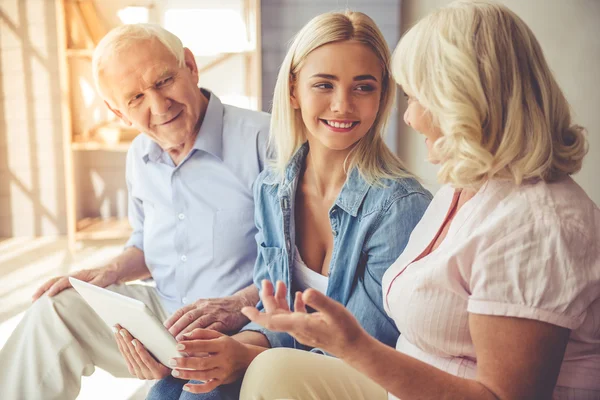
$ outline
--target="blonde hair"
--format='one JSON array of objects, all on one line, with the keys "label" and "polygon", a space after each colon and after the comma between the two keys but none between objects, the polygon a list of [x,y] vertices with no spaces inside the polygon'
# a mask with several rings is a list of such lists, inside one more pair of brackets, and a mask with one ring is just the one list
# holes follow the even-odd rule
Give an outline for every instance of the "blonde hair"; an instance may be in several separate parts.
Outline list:
[{"label": "blonde hair", "polygon": [[407,94],[414,96],[431,115],[434,124],[439,126],[443,136],[435,142],[434,151],[441,164],[438,177],[442,183],[449,183],[456,187],[479,188],[488,179],[509,179],[518,184],[527,179],[538,178],[550,182],[579,171],[588,148],[584,130],[581,126],[572,125],[569,105],[546,63],[542,50],[533,33],[522,20],[505,6],[487,1],[456,1],[424,18],[403,36],[393,56],[393,74]]},{"label": "blonde hair", "polygon": [[383,134],[395,97],[396,90],[389,66],[391,57],[389,49],[381,33],[372,19],[360,12],[345,11],[325,13],[314,18],[297,33],[280,68],[275,87],[270,132],[270,145],[274,147],[276,157],[272,164],[274,169],[282,176],[289,161],[306,140],[304,124],[299,110],[295,110],[291,103],[291,87],[307,56],[316,49],[326,44],[352,40],[368,46],[380,61],[383,73],[380,106],[374,123],[365,136],[357,142],[346,159],[345,168],[350,172],[355,166],[365,181],[371,184],[375,184],[384,178],[393,179],[410,176],[401,162],[387,146],[383,140]]},{"label": "blonde hair", "polygon": [[180,67],[185,66],[185,57],[184,48],[180,39],[172,33],[158,25],[154,24],[141,23],[139,24],[126,24],[113,29],[105,35],[95,48],[92,59],[92,71],[95,84],[98,91],[102,94],[100,80],[104,64],[110,56],[126,50],[137,43],[154,39],[163,44],[166,48],[176,59]]}]

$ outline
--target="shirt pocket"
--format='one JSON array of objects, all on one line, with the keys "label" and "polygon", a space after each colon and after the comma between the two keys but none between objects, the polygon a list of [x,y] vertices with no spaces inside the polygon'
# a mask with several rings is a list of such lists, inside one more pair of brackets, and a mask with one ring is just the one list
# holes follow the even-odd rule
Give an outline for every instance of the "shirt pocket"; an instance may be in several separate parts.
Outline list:
[{"label": "shirt pocket", "polygon": [[253,261],[256,256],[256,246],[254,236],[256,232],[256,228],[254,222],[254,207],[245,207],[245,208],[217,210],[214,215],[214,229],[213,250],[216,261],[231,258],[232,254],[241,259],[251,257]]},{"label": "shirt pocket", "polygon": [[276,247],[266,247],[261,243],[260,251],[265,264],[270,272],[277,269],[277,267],[281,265],[283,257],[283,249]]}]

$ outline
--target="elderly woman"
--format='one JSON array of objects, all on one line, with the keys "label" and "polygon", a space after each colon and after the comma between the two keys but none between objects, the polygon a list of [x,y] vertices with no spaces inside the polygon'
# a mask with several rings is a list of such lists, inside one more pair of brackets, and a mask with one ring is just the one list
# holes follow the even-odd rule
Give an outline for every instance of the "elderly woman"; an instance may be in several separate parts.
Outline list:
[{"label": "elderly woman", "polygon": [[[520,18],[502,5],[479,1],[457,2],[427,16],[403,37],[394,56],[394,75],[409,99],[404,121],[425,136],[431,162],[440,164],[439,179],[444,184],[412,234],[404,251],[383,277],[383,302],[387,312],[402,333],[394,350],[372,339],[343,306],[311,289],[295,300],[294,312],[273,300],[271,284],[266,284],[261,294],[266,313],[245,307],[246,316],[270,329],[289,332],[301,343],[323,349],[341,359],[316,359],[312,355],[287,349],[270,350],[258,356],[248,370],[242,386],[241,399],[309,398],[428,399],[600,399],[600,211],[570,176],[580,169],[587,146],[582,127],[572,124],[568,104],[551,73],[535,36]],[[308,305],[317,312],[306,313]]]}]

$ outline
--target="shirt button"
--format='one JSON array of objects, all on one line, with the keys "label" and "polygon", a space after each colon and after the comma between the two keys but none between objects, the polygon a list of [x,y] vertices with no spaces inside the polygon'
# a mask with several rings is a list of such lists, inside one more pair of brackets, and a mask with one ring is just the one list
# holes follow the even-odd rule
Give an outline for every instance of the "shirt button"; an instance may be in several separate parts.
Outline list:
[{"label": "shirt button", "polygon": [[331,211],[331,215],[334,215],[335,214],[337,209],[335,208],[334,207]]},{"label": "shirt button", "polygon": [[332,230],[332,233],[335,238],[337,235],[337,231],[336,230]]},{"label": "shirt button", "polygon": [[187,257],[186,255],[182,255],[181,257],[181,261],[185,262],[187,261]]},{"label": "shirt button", "polygon": [[183,297],[181,301],[182,301],[183,304],[187,304],[188,302],[188,301],[187,297]]},{"label": "shirt button", "polygon": [[183,220],[185,219],[185,215],[182,213],[181,212],[178,216],[179,220]]}]

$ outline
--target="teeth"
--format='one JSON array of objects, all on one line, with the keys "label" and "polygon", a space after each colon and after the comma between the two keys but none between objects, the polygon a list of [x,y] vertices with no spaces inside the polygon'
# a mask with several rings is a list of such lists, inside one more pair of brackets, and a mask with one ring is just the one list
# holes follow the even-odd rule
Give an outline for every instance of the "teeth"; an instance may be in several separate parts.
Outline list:
[{"label": "teeth", "polygon": [[344,123],[342,123],[334,121],[326,121],[328,125],[333,126],[331,127],[346,129],[351,128],[353,124],[352,122]]}]

